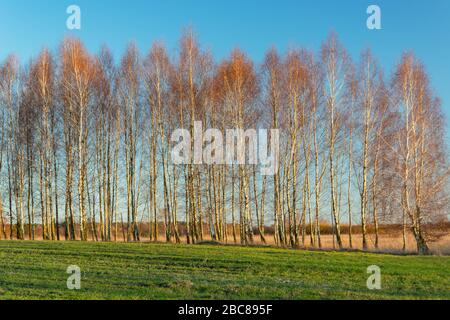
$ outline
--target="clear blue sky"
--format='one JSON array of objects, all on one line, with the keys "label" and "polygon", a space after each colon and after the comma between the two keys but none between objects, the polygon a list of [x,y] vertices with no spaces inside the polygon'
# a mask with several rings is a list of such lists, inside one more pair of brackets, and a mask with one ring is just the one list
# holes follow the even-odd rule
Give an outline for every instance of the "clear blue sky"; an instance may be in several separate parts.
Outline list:
[{"label": "clear blue sky", "polygon": [[[129,41],[135,41],[142,51],[146,52],[154,40],[164,40],[170,49],[175,47],[183,26],[192,25],[204,46],[210,48],[218,59],[225,57],[233,47],[238,46],[244,50],[257,62],[261,61],[267,48],[274,45],[283,50],[294,45],[301,45],[317,51],[330,30],[336,30],[354,58],[358,58],[360,50],[370,46],[386,71],[390,72],[404,50],[413,50],[424,63],[431,76],[434,87],[443,100],[443,105],[446,115],[450,119],[450,0],[237,0],[21,0],[0,0],[0,59],[13,52],[25,62],[44,46],[56,49],[59,41],[69,32],[66,28],[66,8],[72,4],[80,5],[82,12],[82,30],[71,33],[81,38],[90,50],[96,52],[104,42],[111,47],[116,56],[120,55]],[[371,4],[380,5],[382,12],[382,31],[371,31],[366,28],[366,8]]]}]

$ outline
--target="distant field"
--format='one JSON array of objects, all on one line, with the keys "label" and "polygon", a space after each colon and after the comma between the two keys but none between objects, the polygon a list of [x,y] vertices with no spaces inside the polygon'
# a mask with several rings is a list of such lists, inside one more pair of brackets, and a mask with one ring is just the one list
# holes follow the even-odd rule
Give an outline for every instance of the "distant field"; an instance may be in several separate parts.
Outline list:
[{"label": "distant field", "polygon": [[[0,241],[0,299],[450,299],[450,257],[397,256],[376,254],[294,251],[269,248],[248,248],[225,246],[193,246],[162,244],[80,243],[30,242]],[[367,268],[371,265],[378,265],[382,272],[382,290],[372,292],[366,288]],[[69,265],[78,265],[82,272],[81,290],[73,291],[66,289],[67,276],[66,270]]]}]

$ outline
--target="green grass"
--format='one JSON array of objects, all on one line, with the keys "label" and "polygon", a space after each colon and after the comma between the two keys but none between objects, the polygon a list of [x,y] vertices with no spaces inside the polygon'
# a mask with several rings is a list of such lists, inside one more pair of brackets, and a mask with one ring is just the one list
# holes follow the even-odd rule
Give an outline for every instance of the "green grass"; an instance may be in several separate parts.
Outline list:
[{"label": "green grass", "polygon": [[[389,255],[356,253],[314,252],[261,248],[151,244],[23,242],[0,241],[0,299],[450,299],[450,257],[393,256]],[[367,268],[371,265],[378,265],[382,271],[382,290],[372,292],[366,288]],[[66,272],[68,265],[78,265],[82,272],[82,288],[78,291],[68,290],[66,286],[68,276]]]}]

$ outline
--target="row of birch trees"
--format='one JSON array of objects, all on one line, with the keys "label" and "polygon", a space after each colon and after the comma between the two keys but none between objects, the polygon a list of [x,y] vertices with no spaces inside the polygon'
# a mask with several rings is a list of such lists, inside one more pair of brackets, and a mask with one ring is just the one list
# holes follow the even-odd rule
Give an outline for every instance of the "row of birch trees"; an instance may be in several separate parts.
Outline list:
[{"label": "row of birch trees", "polygon": [[[379,247],[381,226],[391,224],[402,226],[404,249],[407,234],[412,233],[422,254],[429,253],[426,226],[446,220],[448,211],[448,162],[444,138],[446,129],[440,103],[432,89],[424,67],[412,53],[404,53],[393,71],[386,75],[371,51],[366,49],[355,63],[334,34],[330,35],[317,53],[297,47],[281,54],[275,49],[269,49],[262,63],[256,64],[241,50],[235,48],[225,60],[216,62],[210,52],[200,47],[191,29],[182,34],[176,54],[169,53],[162,43],[154,43],[145,56],[133,44],[128,47],[120,61],[116,62],[106,46],[96,55],[90,54],[79,39],[65,39],[55,53],[45,49],[27,65],[22,66],[13,55],[0,64],[0,239],[88,240],[101,241],[158,241],[195,243],[211,239],[221,242],[251,244],[256,241],[294,247],[304,246],[323,247],[323,222],[330,222],[336,247],[343,248],[345,236],[349,247],[356,246],[354,234],[362,234],[362,248]],[[188,129],[193,137],[198,121],[206,128],[227,129],[278,129],[280,133],[278,168],[273,176],[261,176],[258,165],[229,164],[200,165],[196,164],[174,165],[171,156],[173,145],[170,134],[180,128]]]}]

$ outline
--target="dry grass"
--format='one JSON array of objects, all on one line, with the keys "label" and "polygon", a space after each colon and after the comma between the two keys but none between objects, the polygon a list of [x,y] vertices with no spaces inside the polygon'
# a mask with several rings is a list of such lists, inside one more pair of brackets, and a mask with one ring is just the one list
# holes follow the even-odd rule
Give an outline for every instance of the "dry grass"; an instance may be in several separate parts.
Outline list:
[{"label": "dry grass", "polygon": [[[403,239],[401,234],[381,234],[379,240],[379,247],[375,249],[375,235],[369,235],[369,246],[368,251],[373,252],[400,254],[416,254],[417,250],[416,242],[413,235],[410,233],[407,234],[406,247],[406,251],[403,251]],[[433,255],[450,255],[450,234],[444,235],[446,236],[439,237],[437,241],[428,242]],[[353,235],[353,246],[350,248],[348,235],[344,234],[342,238],[344,249],[351,250],[362,250],[362,234],[357,234]],[[322,245],[322,250],[337,250],[337,245],[333,242],[334,237],[331,235],[321,235]],[[260,237],[255,235],[254,246],[269,246],[276,247],[276,244],[273,235],[266,235],[266,243],[261,242]],[[311,245],[309,235],[306,235],[305,246],[302,246],[302,249],[313,250],[318,249],[317,246]],[[218,244],[209,237],[204,237],[202,242],[207,244],[211,243]],[[221,243],[228,245],[235,245],[233,238],[229,236],[228,241]],[[181,242],[186,242],[186,237],[181,237]],[[240,240],[238,236],[236,245],[240,245]],[[161,235],[160,240],[165,239]]]},{"label": "dry grass", "polygon": [[[383,226],[380,228],[379,247],[375,249],[375,235],[370,233],[368,237],[369,247],[368,251],[397,254],[415,254],[417,251],[416,243],[412,233],[407,233],[406,251],[403,251],[403,243],[402,234],[400,230],[394,226]],[[447,225],[443,228],[437,228],[428,230],[429,238],[429,245],[433,254],[440,255],[450,255],[450,230]],[[349,244],[348,228],[344,225],[342,231],[342,237],[344,249],[349,250],[362,250],[362,236],[358,231],[358,227],[354,226],[353,243],[351,248]],[[337,249],[333,235],[328,233],[331,229],[327,224],[321,225],[322,233],[322,250],[333,250]],[[233,240],[232,231],[230,226],[227,240],[220,243],[212,239],[209,235],[204,237],[200,244],[221,245],[240,245],[239,230],[237,230],[238,236],[236,243]],[[268,234],[266,234],[266,243],[263,243],[255,230],[254,246],[269,246],[276,247],[274,237],[269,228]],[[141,237],[141,242],[150,242],[148,235],[148,225],[144,224],[139,227],[142,232]],[[300,247],[303,249],[311,250],[319,248],[311,244],[309,235],[305,236],[305,245]],[[36,231],[37,235],[34,240],[43,240],[40,231],[40,226]],[[122,235],[122,231],[119,230],[117,242],[125,242]],[[165,242],[165,235],[162,233],[158,237],[158,242]],[[64,241],[64,232],[61,227],[60,236],[62,241]],[[182,243],[186,243],[186,237],[181,235],[180,239]],[[92,235],[89,234],[88,241],[93,242]],[[9,227],[6,232],[9,234]],[[369,232],[374,231],[369,228]],[[158,228],[162,231],[163,227]],[[27,232],[26,239],[28,239]],[[183,234],[182,230],[179,231]]]}]

